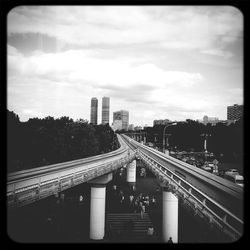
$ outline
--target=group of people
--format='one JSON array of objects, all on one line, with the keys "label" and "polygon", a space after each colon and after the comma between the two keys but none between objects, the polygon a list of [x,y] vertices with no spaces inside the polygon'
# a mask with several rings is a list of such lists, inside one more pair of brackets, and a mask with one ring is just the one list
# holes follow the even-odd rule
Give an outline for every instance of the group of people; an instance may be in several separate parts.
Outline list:
[{"label": "group of people", "polygon": [[144,213],[149,211],[149,209],[154,208],[156,205],[156,198],[154,195],[150,197],[148,194],[144,194],[136,192],[135,187],[136,186],[132,186],[131,190],[127,191],[126,192],[119,187],[115,184],[114,184],[112,188],[112,192],[113,196],[112,198],[114,198],[113,202],[120,205],[120,208],[125,208],[122,210],[124,210],[135,213],[139,213],[141,214],[141,218],[143,218],[144,214]]}]

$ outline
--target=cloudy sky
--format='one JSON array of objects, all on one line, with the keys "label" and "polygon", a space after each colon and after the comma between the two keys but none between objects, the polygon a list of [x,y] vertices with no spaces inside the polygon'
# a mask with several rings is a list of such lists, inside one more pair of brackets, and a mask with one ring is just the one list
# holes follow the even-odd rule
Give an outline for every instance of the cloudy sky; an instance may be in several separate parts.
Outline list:
[{"label": "cloudy sky", "polygon": [[11,10],[8,15],[8,49],[7,108],[19,115],[21,122],[33,117],[53,116],[57,118],[65,115],[75,119],[81,118],[90,120],[90,97],[97,97],[99,101],[98,122],[101,123],[101,97],[106,96],[110,97],[110,122],[112,122],[114,111],[124,109],[129,111],[130,118],[129,123],[136,125],[152,125],[154,119],[184,120],[189,119],[202,119],[204,115],[226,119],[226,106],[234,104],[243,104],[243,16],[239,10],[230,6],[20,6]]}]

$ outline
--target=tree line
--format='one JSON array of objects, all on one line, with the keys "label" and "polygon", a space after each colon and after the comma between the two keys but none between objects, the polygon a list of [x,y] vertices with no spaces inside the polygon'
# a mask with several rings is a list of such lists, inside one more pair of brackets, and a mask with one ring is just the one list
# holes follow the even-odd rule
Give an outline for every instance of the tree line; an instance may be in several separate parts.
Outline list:
[{"label": "tree line", "polygon": [[66,116],[56,119],[50,116],[41,119],[37,118],[32,118],[25,122],[21,122],[17,114],[12,111],[7,110],[7,171],[10,172],[63,162],[79,159],[113,151],[119,148],[119,143],[116,135],[108,124],[102,125],[95,125],[89,124],[87,120],[79,119],[75,121],[72,119]]},{"label": "tree line", "polygon": [[[204,145],[205,135],[207,135],[207,150],[214,153],[221,161],[228,162],[242,162],[243,158],[243,120],[242,118],[237,121],[228,125],[221,122],[213,126],[210,124],[205,125],[196,121],[189,119],[185,121],[181,122],[177,122],[176,126],[170,126],[166,128],[165,133],[168,138],[169,147],[171,150],[186,151],[192,151],[199,152],[204,151]],[[163,140],[163,132],[165,125],[155,125],[152,127],[146,127],[140,131],[120,131],[120,133],[135,133],[146,132],[146,142],[150,142],[162,150]]]}]

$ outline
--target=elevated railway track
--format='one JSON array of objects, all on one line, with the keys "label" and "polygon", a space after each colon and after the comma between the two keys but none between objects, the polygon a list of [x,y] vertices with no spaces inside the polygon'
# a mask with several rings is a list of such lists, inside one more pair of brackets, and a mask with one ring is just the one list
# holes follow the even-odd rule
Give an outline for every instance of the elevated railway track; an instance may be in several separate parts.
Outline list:
[{"label": "elevated railway track", "polygon": [[181,198],[181,200],[189,206],[194,209],[195,213],[207,219],[211,224],[216,225],[219,229],[224,231],[232,237],[232,238],[237,239],[242,235],[243,229],[243,188],[231,182],[213,174],[188,164],[142,144],[124,135],[122,135],[127,144],[131,144],[136,148],[137,154],[148,168],[155,173],[165,186],[168,187]]}]

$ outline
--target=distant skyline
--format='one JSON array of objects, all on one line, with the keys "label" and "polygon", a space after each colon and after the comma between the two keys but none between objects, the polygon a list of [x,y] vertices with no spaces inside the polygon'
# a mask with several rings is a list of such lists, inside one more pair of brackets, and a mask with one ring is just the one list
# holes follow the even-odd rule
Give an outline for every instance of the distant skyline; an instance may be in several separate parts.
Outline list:
[{"label": "distant skyline", "polygon": [[[101,101],[104,96],[110,97],[110,115],[119,110],[129,110],[129,124],[152,126],[154,120],[164,119],[177,120],[200,120],[205,116],[227,120],[227,107],[236,104],[243,105],[243,16],[239,10],[231,6],[19,6],[9,12],[7,22],[8,35],[7,66],[7,108],[19,115],[21,121],[26,121],[30,118],[52,116],[56,118],[67,116],[74,119],[80,118],[90,120],[90,105],[92,96]],[[98,107],[98,124],[101,124],[101,105]]]}]

